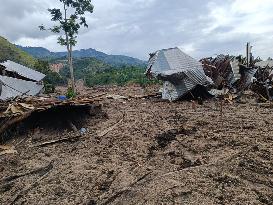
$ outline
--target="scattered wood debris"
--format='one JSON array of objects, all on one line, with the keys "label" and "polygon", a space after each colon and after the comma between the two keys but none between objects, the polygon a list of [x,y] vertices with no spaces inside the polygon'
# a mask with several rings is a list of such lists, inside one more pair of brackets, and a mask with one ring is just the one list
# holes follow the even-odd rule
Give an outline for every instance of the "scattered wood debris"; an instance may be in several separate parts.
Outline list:
[{"label": "scattered wood debris", "polygon": [[113,125],[106,129],[102,131],[97,134],[99,137],[103,137],[104,136],[108,133],[115,129],[122,121],[123,123],[124,117],[123,115],[123,118]]},{"label": "scattered wood debris", "polygon": [[[14,125],[26,119],[35,113],[41,113],[45,111],[52,110],[64,109],[81,108],[85,108],[83,107],[89,108],[98,106],[101,106],[100,102],[103,95],[98,95],[93,97],[91,96],[83,96],[73,99],[61,101],[56,98],[34,97],[29,97],[18,99],[14,101],[6,102],[0,102],[0,134],[1,134]],[[75,131],[76,128],[72,129]]]}]

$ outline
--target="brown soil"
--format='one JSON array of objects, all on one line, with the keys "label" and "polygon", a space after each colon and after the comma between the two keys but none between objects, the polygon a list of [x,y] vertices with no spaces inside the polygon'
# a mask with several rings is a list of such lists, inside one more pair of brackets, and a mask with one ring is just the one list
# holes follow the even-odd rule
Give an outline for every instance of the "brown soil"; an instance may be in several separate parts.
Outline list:
[{"label": "brown soil", "polygon": [[[39,127],[26,134],[17,137],[6,144],[14,144],[18,154],[8,154],[0,156],[0,204],[153,204],[273,204],[273,142],[272,109],[260,107],[249,104],[224,104],[222,116],[220,112],[219,103],[213,100],[206,101],[203,105],[194,105],[190,102],[169,103],[156,98],[138,99],[118,100],[108,99],[103,102],[103,113],[87,118],[83,126],[89,130],[87,134],[78,141],[61,143],[42,147],[33,147],[32,145],[72,134],[69,129],[64,127],[63,130]],[[131,95],[140,95],[150,91],[134,86],[126,88],[114,87],[107,88],[103,87],[87,91],[93,94],[105,92],[114,94]],[[103,136],[99,137],[102,132],[116,124],[113,129]]]}]

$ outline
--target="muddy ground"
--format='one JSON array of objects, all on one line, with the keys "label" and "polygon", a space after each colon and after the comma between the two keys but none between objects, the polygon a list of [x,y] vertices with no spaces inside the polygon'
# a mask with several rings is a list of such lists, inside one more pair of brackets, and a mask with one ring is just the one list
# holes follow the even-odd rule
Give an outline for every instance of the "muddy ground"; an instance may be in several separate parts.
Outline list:
[{"label": "muddy ground", "polygon": [[[18,153],[0,155],[0,204],[160,204],[268,204],[273,204],[273,142],[272,109],[252,104],[225,103],[221,114],[220,103],[214,100],[210,100],[201,105],[185,102],[169,103],[156,98],[140,99],[107,99],[103,101],[102,113],[98,113],[94,116],[88,116],[80,126],[88,129],[87,133],[78,140],[39,147],[33,146],[46,141],[72,135],[68,127],[62,127],[56,130],[42,124],[38,127],[7,142],[7,144],[14,145]],[[88,91],[93,94],[105,92],[127,96],[144,94],[148,90],[133,86],[128,88],[99,88]]]}]

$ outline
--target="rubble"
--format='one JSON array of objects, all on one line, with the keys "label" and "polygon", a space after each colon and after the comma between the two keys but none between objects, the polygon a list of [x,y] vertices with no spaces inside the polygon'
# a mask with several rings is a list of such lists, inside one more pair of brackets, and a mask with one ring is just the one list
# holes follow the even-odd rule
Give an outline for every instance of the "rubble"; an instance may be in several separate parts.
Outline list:
[{"label": "rubble", "polygon": [[220,90],[224,88],[224,87],[229,89],[233,92],[238,92],[242,91],[246,89],[251,85],[253,77],[258,69],[252,66],[248,67],[246,66],[243,58],[240,56],[234,57],[236,56],[223,55],[219,55],[213,59],[212,57],[208,58],[201,59],[200,61],[202,64],[206,75],[212,79],[214,83],[215,88]]},{"label": "rubble", "polygon": [[252,55],[251,51],[251,47],[249,43],[247,45],[247,53],[246,57],[240,56],[219,55],[214,58],[205,58],[200,60],[203,66],[206,75],[212,79],[214,83],[214,89],[219,90],[218,92],[214,90],[209,93],[215,93],[217,96],[222,94],[221,90],[225,89],[225,95],[229,93],[231,94],[235,94],[238,96],[235,98],[240,98],[245,91],[250,89],[262,98],[267,100],[271,100],[273,95],[272,83],[273,71],[273,62],[270,58],[266,61],[261,61],[259,57],[255,59]]},{"label": "rubble", "polygon": [[255,77],[256,81],[252,84],[251,89],[252,90],[257,93],[259,93],[259,95],[268,100],[272,100],[273,92],[272,83],[273,85],[273,60],[271,59],[266,60],[268,61],[260,61],[255,63],[256,68],[257,66],[257,71],[254,77]]},{"label": "rubble", "polygon": [[201,63],[186,54],[176,47],[176,48],[165,49],[157,51],[152,54],[151,53],[146,72],[146,76],[157,78],[160,80],[164,81],[163,87],[162,98],[167,99],[171,101],[177,100],[192,91],[197,85],[206,86],[210,84],[210,81],[205,74]]},{"label": "rubble", "polygon": [[161,89],[162,98],[170,101],[174,101],[183,98],[198,100],[211,96],[222,97],[225,99],[240,99],[243,94],[246,90],[251,90],[257,94],[263,100],[273,100],[273,60],[269,58],[268,60],[262,61],[259,57],[255,59],[254,58],[251,51],[253,47],[247,42],[246,51],[246,57],[240,56],[223,55],[223,54],[214,57],[202,58],[199,62],[184,53],[178,48],[163,49],[151,54],[146,71],[146,75],[150,78],[156,78],[163,81],[163,86]]},{"label": "rubble", "polygon": [[7,130],[20,122],[21,122],[35,114],[50,111],[56,112],[63,109],[67,112],[72,109],[79,109],[84,108],[88,109],[93,108],[100,107],[101,95],[97,96],[81,96],[74,99],[60,100],[56,98],[48,97],[35,97],[37,96],[31,97],[31,96],[23,98],[19,98],[13,101],[8,102],[4,101],[0,103],[0,134],[3,134]]},{"label": "rubble", "polygon": [[36,71],[24,66],[8,60],[9,61],[3,62],[5,63],[0,63],[0,87],[1,85],[0,92],[0,98],[1,100],[5,100],[12,99],[18,96],[28,95],[29,96],[34,96],[38,94],[42,91],[44,86],[42,81],[45,76],[45,75],[37,71]]},{"label": "rubble", "polygon": [[[266,204],[272,204],[272,179],[273,175],[272,170],[273,145],[272,140],[273,131],[272,126],[272,108],[257,106],[257,103],[249,104],[230,104],[223,101],[223,106],[211,100],[192,108],[192,102],[171,103],[161,100],[137,98],[132,98],[125,104],[121,101],[103,97],[103,110],[108,117],[98,116],[90,117],[85,125],[77,128],[85,127],[91,131],[73,143],[69,141],[57,142],[58,139],[62,140],[71,139],[64,131],[43,129],[40,126],[40,131],[23,134],[16,138],[6,142],[7,145],[14,146],[18,154],[7,154],[0,156],[0,180],[15,178],[15,180],[2,182],[0,186],[0,204],[38,204],[42,202],[48,204],[167,204],[171,203],[177,204],[263,204],[266,199]],[[140,86],[116,87],[109,86],[104,89],[90,88],[88,95],[94,95],[102,92],[125,96],[146,95],[142,91]],[[127,113],[122,121],[102,137],[97,136],[104,131],[113,126],[123,118],[123,113]],[[158,91],[159,85],[148,88],[149,93]],[[42,146],[46,142],[54,143]],[[49,166],[52,161],[53,169]],[[17,145],[24,138],[23,142]]]}]

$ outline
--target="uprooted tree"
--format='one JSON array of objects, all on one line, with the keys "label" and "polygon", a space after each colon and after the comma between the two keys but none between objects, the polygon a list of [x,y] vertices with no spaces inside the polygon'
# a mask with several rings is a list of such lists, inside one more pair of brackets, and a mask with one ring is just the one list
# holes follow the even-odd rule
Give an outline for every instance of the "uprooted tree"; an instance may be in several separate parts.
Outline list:
[{"label": "uprooted tree", "polygon": [[79,30],[82,26],[88,27],[85,16],[84,17],[85,13],[93,13],[94,6],[92,5],[91,0],[59,0],[62,4],[62,8],[47,9],[51,15],[51,21],[57,23],[52,28],[46,29],[44,25],[39,26],[40,30],[50,30],[52,32],[56,34],[61,34],[58,38],[58,43],[63,46],[66,46],[68,54],[67,56],[70,72],[72,87],[73,92],[75,93],[75,85],[74,72],[72,58],[72,48],[76,45],[77,41],[77,37]]}]

